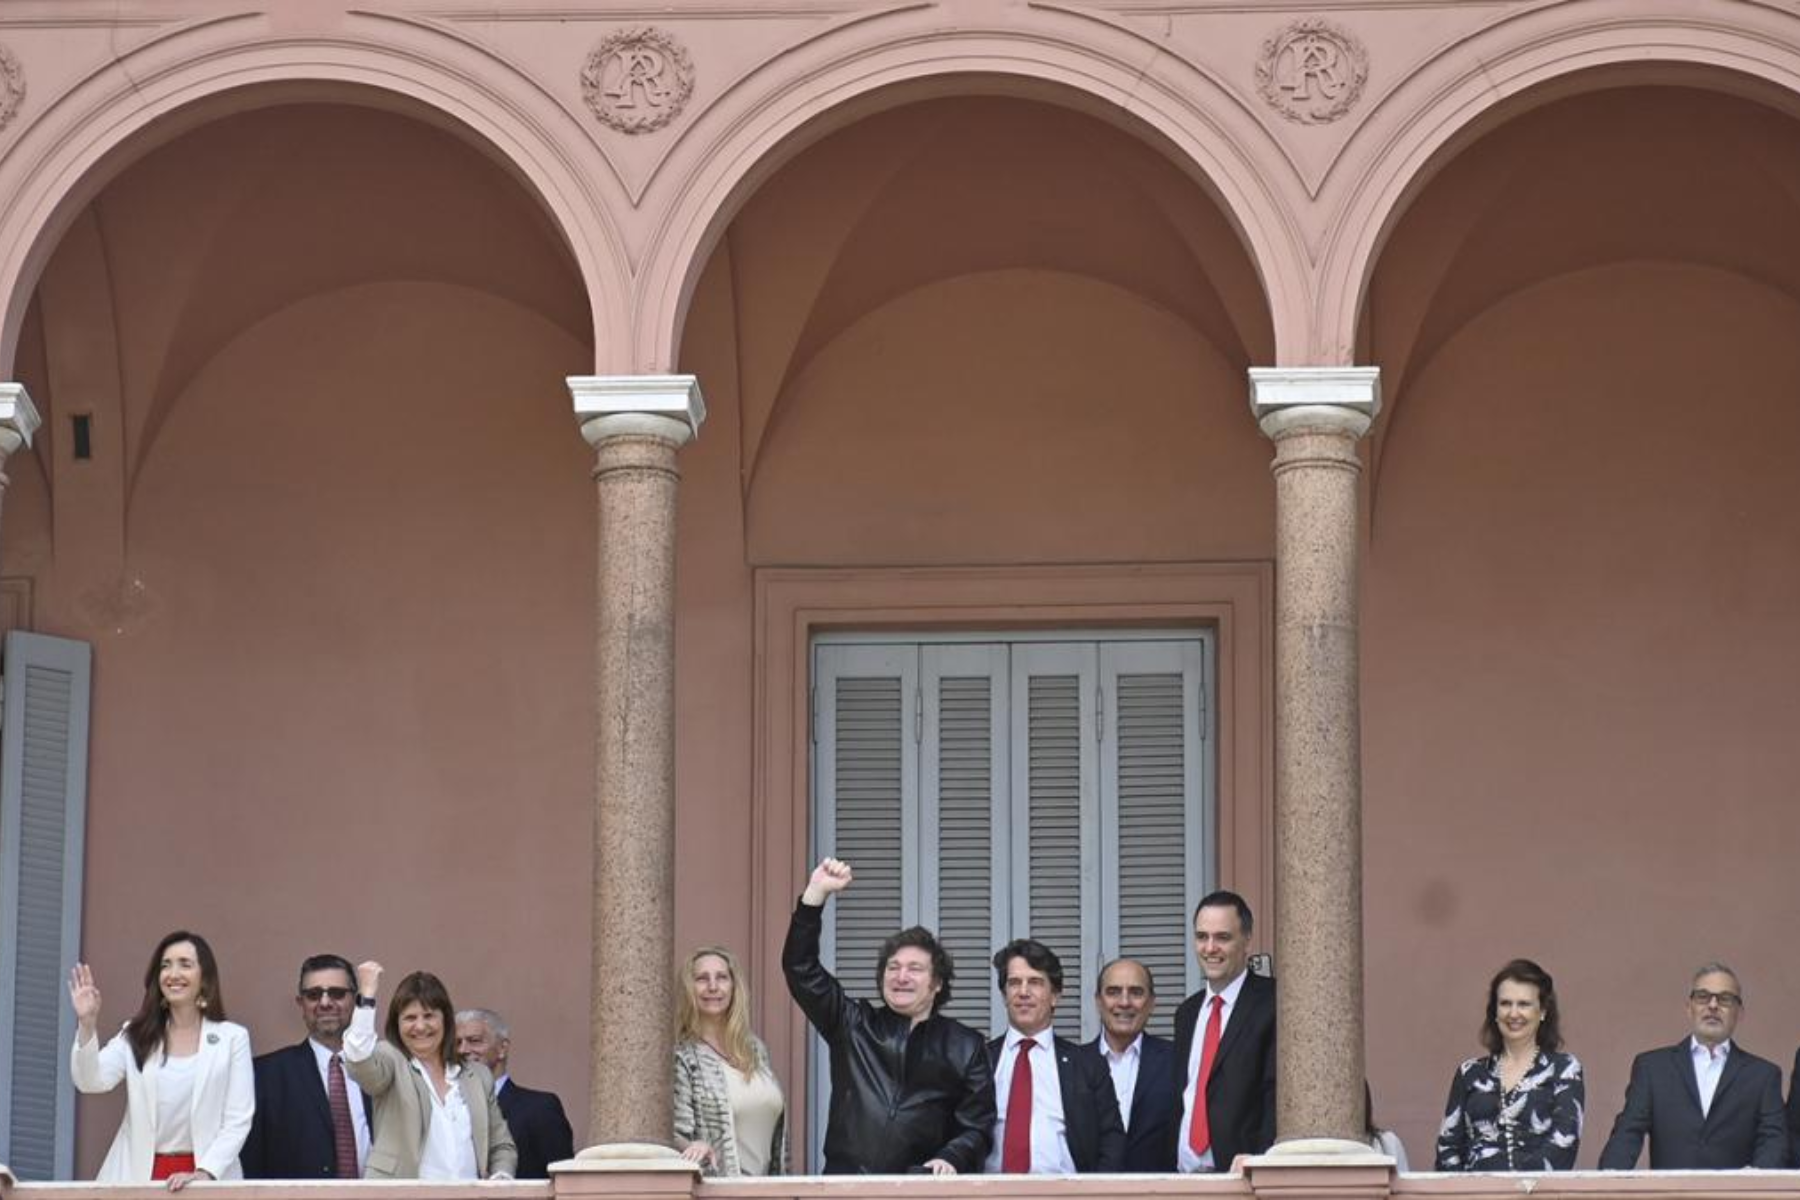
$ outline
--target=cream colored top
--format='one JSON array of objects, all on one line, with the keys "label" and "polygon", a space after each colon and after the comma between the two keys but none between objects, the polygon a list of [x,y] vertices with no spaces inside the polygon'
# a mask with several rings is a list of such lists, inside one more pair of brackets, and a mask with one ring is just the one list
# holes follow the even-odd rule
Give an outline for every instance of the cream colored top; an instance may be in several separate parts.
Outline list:
[{"label": "cream colored top", "polygon": [[[195,1068],[198,1054],[184,1057],[168,1057],[162,1060],[158,1076],[155,1150],[157,1154],[191,1153],[195,1145],[191,1116]],[[161,1045],[152,1048],[152,1054],[162,1054]]]},{"label": "cream colored top", "polygon": [[744,1175],[761,1176],[769,1173],[769,1155],[777,1123],[782,1116],[784,1104],[780,1089],[771,1076],[759,1071],[747,1080],[740,1071],[727,1065],[724,1072],[740,1169]]}]

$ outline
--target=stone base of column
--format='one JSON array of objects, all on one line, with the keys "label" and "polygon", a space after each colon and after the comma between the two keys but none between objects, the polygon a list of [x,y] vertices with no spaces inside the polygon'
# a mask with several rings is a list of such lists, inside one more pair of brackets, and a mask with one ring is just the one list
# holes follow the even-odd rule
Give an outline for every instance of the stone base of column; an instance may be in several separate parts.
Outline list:
[{"label": "stone base of column", "polygon": [[560,1200],[586,1200],[603,1197],[607,1200],[685,1200],[692,1197],[701,1173],[700,1166],[681,1157],[679,1153],[664,1145],[652,1143],[608,1143],[584,1148],[572,1159],[551,1164],[552,1194]]},{"label": "stone base of column", "polygon": [[1367,1143],[1328,1138],[1299,1138],[1276,1144],[1268,1154],[1245,1159],[1243,1173],[1256,1200],[1384,1200],[1391,1195],[1395,1173],[1395,1160],[1372,1149]]}]

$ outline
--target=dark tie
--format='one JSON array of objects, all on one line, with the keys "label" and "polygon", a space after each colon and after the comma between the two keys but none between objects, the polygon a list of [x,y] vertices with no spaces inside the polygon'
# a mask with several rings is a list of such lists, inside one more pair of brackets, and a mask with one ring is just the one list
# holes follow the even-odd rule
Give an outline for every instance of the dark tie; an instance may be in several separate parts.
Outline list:
[{"label": "dark tie", "polygon": [[1211,999],[1211,1010],[1205,1030],[1197,1076],[1192,1119],[1189,1132],[1189,1146],[1196,1156],[1205,1154],[1212,1145],[1207,1108],[1206,1090],[1220,1041],[1222,1028],[1222,996],[1214,995]]},{"label": "dark tie", "polygon": [[357,1146],[346,1081],[340,1055],[334,1053],[330,1058],[328,1072],[328,1098],[334,1137],[334,1163],[336,1177],[340,1179],[356,1179],[360,1177],[357,1165]]},{"label": "dark tie", "polygon": [[1033,1038],[1020,1040],[1009,1090],[1001,1169],[1003,1173],[1020,1174],[1030,1173],[1031,1164],[1032,1073],[1028,1055],[1035,1045]]}]

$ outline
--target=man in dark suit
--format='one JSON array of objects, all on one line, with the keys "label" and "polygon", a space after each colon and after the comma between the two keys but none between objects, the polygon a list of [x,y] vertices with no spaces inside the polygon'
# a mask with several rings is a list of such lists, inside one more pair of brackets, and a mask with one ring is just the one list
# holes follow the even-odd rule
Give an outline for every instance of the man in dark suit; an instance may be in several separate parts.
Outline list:
[{"label": "man in dark suit", "polygon": [[476,1008],[458,1011],[456,1021],[457,1052],[485,1064],[493,1075],[499,1108],[512,1134],[518,1153],[516,1179],[546,1179],[549,1164],[574,1157],[572,1130],[559,1099],[554,1093],[524,1088],[511,1081],[507,1066],[510,1052],[510,1029],[502,1017],[492,1010]]},{"label": "man in dark suit", "polygon": [[1229,891],[1216,891],[1203,898],[1194,914],[1194,946],[1207,986],[1183,1002],[1176,1012],[1172,1095],[1179,1114],[1171,1156],[1180,1172],[1228,1171],[1239,1154],[1263,1154],[1274,1143],[1276,1111],[1276,1018],[1274,981],[1248,973],[1249,944],[1253,931],[1253,914],[1243,898]]},{"label": "man in dark suit", "polygon": [[1019,938],[994,955],[995,973],[1008,1010],[1009,1031],[989,1043],[988,1052],[994,1073],[998,1112],[986,1172],[1049,1174],[1116,1172],[1123,1167],[1124,1134],[1111,1079],[1102,1062],[1070,1040],[1054,1036],[1053,1017],[1064,983],[1059,957],[1040,941]]},{"label": "man in dark suit", "polygon": [[300,1043],[254,1058],[255,1115],[239,1159],[247,1179],[360,1178],[370,1144],[368,1100],[341,1064],[342,1037],[354,1010],[355,988],[352,966],[342,956],[313,955],[301,964],[296,1000],[308,1037]]},{"label": "man in dark suit", "polygon": [[1106,965],[1095,986],[1095,1003],[1103,1033],[1087,1045],[1108,1067],[1126,1136],[1122,1172],[1161,1173],[1174,1170],[1170,1155],[1176,1112],[1172,1078],[1174,1054],[1170,1041],[1143,1032],[1157,1005],[1153,977],[1146,964],[1124,957]]},{"label": "man in dark suit", "polygon": [[1781,1100],[1779,1067],[1736,1046],[1732,1041],[1743,1007],[1743,990],[1734,970],[1716,961],[1701,968],[1694,976],[1687,1002],[1692,1034],[1675,1046],[1644,1052],[1634,1060],[1624,1104],[1598,1162],[1601,1169],[1633,1169],[1646,1135],[1650,1138],[1650,1169],[1690,1170],[1695,1169],[1782,1168],[1788,1165],[1789,1152]]}]

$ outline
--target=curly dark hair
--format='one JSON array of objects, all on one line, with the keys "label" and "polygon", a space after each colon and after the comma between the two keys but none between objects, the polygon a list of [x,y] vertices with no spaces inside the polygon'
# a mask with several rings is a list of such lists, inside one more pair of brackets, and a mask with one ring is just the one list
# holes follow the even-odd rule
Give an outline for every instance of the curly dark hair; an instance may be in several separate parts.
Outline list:
[{"label": "curly dark hair", "polygon": [[1489,983],[1484,1023],[1481,1032],[1482,1045],[1491,1053],[1499,1055],[1505,1044],[1497,1022],[1498,989],[1502,983],[1510,981],[1536,987],[1543,1017],[1536,1036],[1538,1050],[1547,1053],[1560,1049],[1563,1043],[1560,1031],[1560,1015],[1552,978],[1543,968],[1533,961],[1521,958],[1510,961],[1496,973]]},{"label": "curly dark hair", "polygon": [[933,980],[941,986],[934,999],[933,1012],[941,1010],[951,999],[954,968],[952,956],[943,947],[932,932],[920,926],[913,926],[899,931],[887,938],[881,946],[875,972],[875,981],[878,995],[881,991],[887,963],[898,950],[909,947],[925,950],[931,958]]}]

